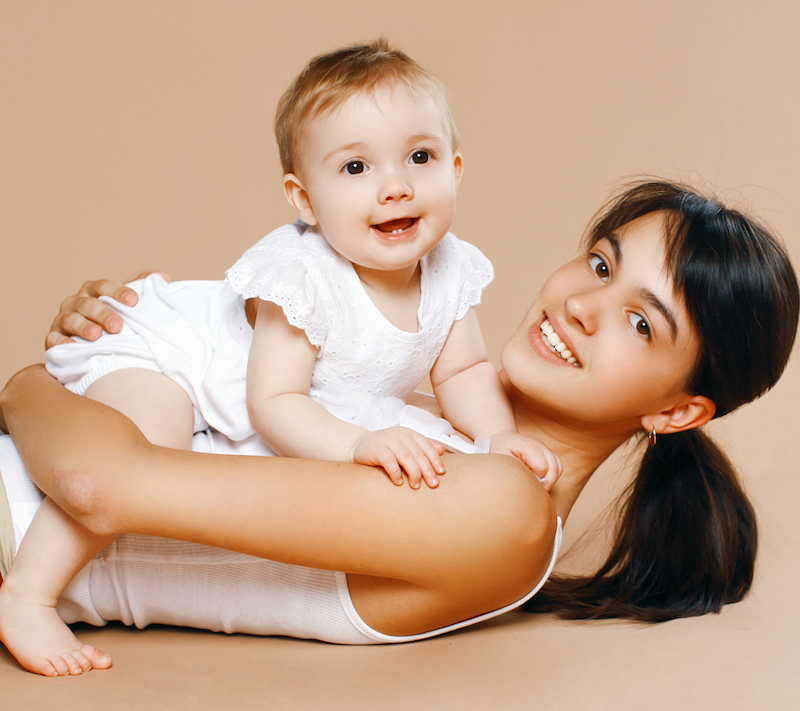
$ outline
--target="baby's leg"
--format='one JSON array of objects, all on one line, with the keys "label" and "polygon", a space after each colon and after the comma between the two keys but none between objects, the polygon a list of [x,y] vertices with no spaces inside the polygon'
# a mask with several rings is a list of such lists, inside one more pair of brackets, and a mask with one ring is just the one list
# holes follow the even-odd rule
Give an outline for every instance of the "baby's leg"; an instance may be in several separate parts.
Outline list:
[{"label": "baby's leg", "polygon": [[[81,644],[55,612],[56,601],[77,572],[114,539],[95,535],[73,520],[48,498],[34,518],[23,540],[10,572],[0,589],[0,638],[22,666],[31,671],[49,676],[79,674],[92,668],[109,668],[112,658],[93,647]],[[88,389],[87,396],[114,407],[133,420],[151,441],[162,446],[190,449],[194,417],[191,401],[179,386],[162,374],[144,369],[128,369],[114,372],[101,378]]]},{"label": "baby's leg", "polygon": [[57,599],[77,572],[114,539],[95,536],[72,519],[47,498],[37,512],[22,542],[17,556],[0,590],[0,638],[19,663],[28,670],[48,676],[75,675],[93,668],[107,668],[111,666],[111,658],[93,647],[81,644],[58,616],[55,609]]}]

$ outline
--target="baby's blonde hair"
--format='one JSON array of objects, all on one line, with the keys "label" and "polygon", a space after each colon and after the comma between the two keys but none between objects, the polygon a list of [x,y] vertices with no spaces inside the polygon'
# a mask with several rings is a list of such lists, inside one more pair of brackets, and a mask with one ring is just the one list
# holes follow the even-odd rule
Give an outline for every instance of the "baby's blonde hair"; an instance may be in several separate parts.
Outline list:
[{"label": "baby's blonde hair", "polygon": [[279,101],[275,121],[275,132],[284,173],[294,173],[298,166],[302,132],[307,122],[325,112],[339,106],[352,96],[359,93],[371,94],[380,87],[401,84],[414,91],[430,96],[438,106],[449,131],[453,152],[458,149],[459,137],[442,83],[426,71],[402,51],[390,47],[386,39],[380,38],[368,44],[348,46],[316,57],[308,63]]}]

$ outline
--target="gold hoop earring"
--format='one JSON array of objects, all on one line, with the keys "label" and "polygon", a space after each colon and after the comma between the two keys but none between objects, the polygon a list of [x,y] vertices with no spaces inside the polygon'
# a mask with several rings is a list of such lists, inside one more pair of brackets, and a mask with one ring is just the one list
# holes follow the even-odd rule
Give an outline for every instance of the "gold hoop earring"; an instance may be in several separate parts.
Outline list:
[{"label": "gold hoop earring", "polygon": [[648,441],[651,448],[656,445],[657,437],[655,426],[654,425],[652,429],[648,434]]}]

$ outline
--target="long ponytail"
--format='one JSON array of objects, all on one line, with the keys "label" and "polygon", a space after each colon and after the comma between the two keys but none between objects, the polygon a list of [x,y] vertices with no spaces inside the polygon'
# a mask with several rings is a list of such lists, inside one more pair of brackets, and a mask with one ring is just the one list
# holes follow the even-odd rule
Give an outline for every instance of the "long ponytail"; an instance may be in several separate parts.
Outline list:
[{"label": "long ponytail", "polygon": [[757,544],[757,526],[755,514],[728,459],[710,438],[698,429],[662,437],[644,455],[638,475],[624,493],[612,548],[606,561],[595,574],[588,576],[552,576],[544,588],[524,608],[529,611],[554,612],[567,619],[631,618],[642,622],[656,622],[719,611],[723,605],[741,600],[748,592],[752,582]]}]

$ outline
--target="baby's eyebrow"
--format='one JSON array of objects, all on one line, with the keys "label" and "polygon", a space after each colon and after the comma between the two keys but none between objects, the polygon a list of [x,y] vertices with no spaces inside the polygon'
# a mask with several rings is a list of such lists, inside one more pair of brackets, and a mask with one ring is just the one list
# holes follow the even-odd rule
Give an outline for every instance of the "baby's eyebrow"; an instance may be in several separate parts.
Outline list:
[{"label": "baby's eyebrow", "polygon": [[409,137],[407,143],[413,143],[436,142],[443,143],[444,139],[440,136],[435,134],[416,134]]},{"label": "baby's eyebrow", "polygon": [[365,145],[363,142],[354,142],[352,143],[337,147],[332,150],[326,155],[324,160],[326,161],[336,154],[343,152],[347,152],[357,150],[361,148]]}]

